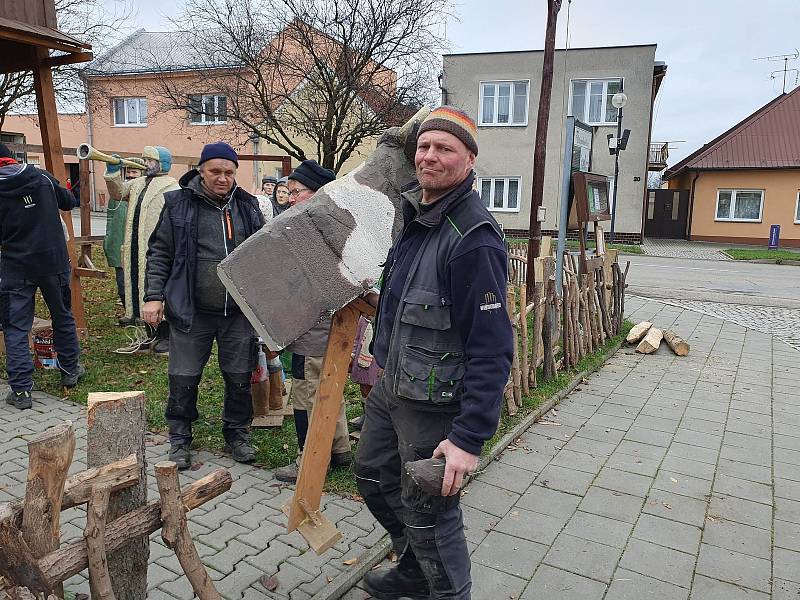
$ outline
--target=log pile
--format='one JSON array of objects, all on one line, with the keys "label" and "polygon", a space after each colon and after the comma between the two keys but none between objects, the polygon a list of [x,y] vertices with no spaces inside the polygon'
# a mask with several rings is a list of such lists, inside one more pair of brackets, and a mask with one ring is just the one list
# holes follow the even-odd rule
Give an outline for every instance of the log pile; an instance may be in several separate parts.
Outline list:
[{"label": "log pile", "polygon": [[626,337],[626,341],[630,344],[637,344],[636,352],[646,354],[651,354],[656,352],[660,346],[662,340],[666,342],[669,347],[675,355],[683,357],[688,355],[690,347],[688,343],[681,337],[673,331],[668,329],[663,330],[656,327],[650,321],[642,321],[634,326],[630,331]]},{"label": "log pile", "polygon": [[[145,539],[153,532],[163,528],[162,537],[176,553],[198,598],[205,600],[220,598],[198,558],[186,525],[186,512],[203,504],[230,489],[233,477],[226,470],[219,469],[180,490],[174,463],[161,463],[155,467],[161,499],[109,518],[109,508],[114,496],[136,487],[140,481],[140,468],[143,463],[134,453],[114,462],[67,477],[75,446],[75,434],[71,423],[50,428],[29,443],[30,464],[24,501],[0,504],[0,580],[7,586],[6,593],[10,598],[63,598],[62,581],[88,568],[92,598],[114,600],[116,583],[109,574],[108,557],[136,540]],[[58,536],[61,510],[87,503],[87,521],[84,537],[59,547]]]},{"label": "log pile", "polygon": [[[556,259],[551,255],[550,244],[542,241],[542,254],[530,268],[527,262],[527,244],[514,244],[509,247],[508,313],[513,326],[515,353],[510,377],[505,390],[505,403],[508,414],[516,414],[522,403],[522,398],[537,386],[537,372],[541,366],[541,377],[546,381],[558,375],[559,371],[575,369],[581,360],[601,347],[611,338],[619,334],[623,321],[626,280],[628,268],[622,270],[618,263],[616,250],[610,250],[604,255],[602,265],[588,273],[580,273],[578,257],[565,255],[562,281],[556,282]],[[533,297],[527,295],[527,277],[533,277]]]}]

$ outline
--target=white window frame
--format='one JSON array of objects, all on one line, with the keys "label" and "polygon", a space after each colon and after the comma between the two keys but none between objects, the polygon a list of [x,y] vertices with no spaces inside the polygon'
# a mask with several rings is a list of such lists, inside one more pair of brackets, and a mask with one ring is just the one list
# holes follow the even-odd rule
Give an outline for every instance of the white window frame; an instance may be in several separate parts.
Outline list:
[{"label": "white window frame", "polygon": [[[192,94],[192,96],[200,96],[201,111],[198,114],[200,121],[193,121],[193,112],[190,107],[189,114],[189,124],[196,126],[221,125],[227,124],[227,96],[224,94]],[[206,114],[203,108],[207,99],[214,98],[214,105],[215,115],[210,115]],[[226,116],[223,118],[219,118],[219,98],[226,98]]]},{"label": "white window frame", "polygon": [[589,91],[591,82],[603,81],[603,114],[605,115],[608,98],[608,86],[609,82],[617,82],[621,83],[624,89],[624,77],[609,77],[607,78],[597,78],[593,79],[587,78],[578,78],[570,79],[569,90],[569,115],[575,116],[573,110],[573,86],[574,82],[582,81],[586,83],[587,92],[584,101],[584,115],[587,120],[579,119],[586,124],[594,126],[616,126],[616,118],[612,121],[588,121],[590,99],[590,95]]},{"label": "white window frame", "polygon": [[794,220],[795,225],[796,224],[800,224],[800,190],[798,190],[796,201]]},{"label": "white window frame", "polygon": [[[148,116],[147,105],[147,97],[114,97],[112,100],[112,107],[111,105],[112,115],[113,127],[131,127],[138,128],[147,127],[147,120]],[[137,114],[140,120],[140,122],[132,123],[127,122],[128,117],[127,104],[129,100],[137,100]],[[125,123],[116,123],[116,107],[115,105],[117,101],[121,101],[125,103],[123,114],[124,114],[126,122]],[[145,106],[145,119],[143,123],[141,120],[141,115],[142,113],[141,106],[143,102]]]},{"label": "white window frame", "polygon": [[[765,191],[757,189],[740,189],[722,188],[717,190],[716,200],[714,207],[714,218],[715,222],[733,222],[756,223],[761,223],[763,219],[763,211],[765,195]],[[733,216],[735,213],[736,195],[741,192],[751,193],[756,192],[760,194],[760,198],[759,219],[748,219],[736,218]],[[718,206],[721,192],[731,192],[731,198],[730,208],[727,219],[718,217]]]},{"label": "white window frame", "polygon": [[[491,212],[516,213],[520,212],[522,185],[522,177],[518,176],[500,176],[496,177],[479,177],[477,181],[477,189],[480,196],[483,185],[483,181],[487,180],[491,181],[490,196],[490,205],[486,208]],[[504,180],[503,208],[498,208],[493,206],[494,193],[495,189],[495,183],[499,180]],[[517,208],[508,208],[508,199],[509,181],[517,180]]]},{"label": "white window frame", "polygon": [[[480,81],[479,88],[479,103],[477,124],[481,127],[525,127],[528,125],[530,92],[530,79],[514,79],[512,80],[498,80]],[[498,102],[495,101],[493,118],[494,122],[483,122],[484,86],[495,85],[495,100],[498,96],[497,91],[499,84],[504,84],[506,83],[511,84],[511,94],[509,102],[509,123],[500,123],[496,122],[498,110]],[[514,83],[526,83],[525,116],[524,122],[513,122],[514,118],[514,97],[513,93]]]}]

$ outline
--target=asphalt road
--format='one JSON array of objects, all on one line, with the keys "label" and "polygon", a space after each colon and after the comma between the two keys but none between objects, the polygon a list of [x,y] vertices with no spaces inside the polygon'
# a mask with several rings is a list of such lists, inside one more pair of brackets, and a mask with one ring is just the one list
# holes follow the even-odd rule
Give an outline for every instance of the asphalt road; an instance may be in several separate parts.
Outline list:
[{"label": "asphalt road", "polygon": [[741,261],[719,261],[667,258],[641,255],[625,255],[619,257],[624,269],[625,260],[631,263],[628,277],[628,293],[647,297],[702,301],[746,305],[779,307],[800,309],[800,267],[787,265],[753,264]]}]

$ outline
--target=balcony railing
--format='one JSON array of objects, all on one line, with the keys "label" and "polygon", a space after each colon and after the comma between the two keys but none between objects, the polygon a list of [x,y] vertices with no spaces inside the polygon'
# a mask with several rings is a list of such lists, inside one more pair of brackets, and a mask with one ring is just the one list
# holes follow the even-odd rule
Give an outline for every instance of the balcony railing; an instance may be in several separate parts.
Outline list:
[{"label": "balcony railing", "polygon": [[648,159],[648,171],[660,171],[666,168],[669,153],[668,150],[668,143],[651,143],[649,148]]}]

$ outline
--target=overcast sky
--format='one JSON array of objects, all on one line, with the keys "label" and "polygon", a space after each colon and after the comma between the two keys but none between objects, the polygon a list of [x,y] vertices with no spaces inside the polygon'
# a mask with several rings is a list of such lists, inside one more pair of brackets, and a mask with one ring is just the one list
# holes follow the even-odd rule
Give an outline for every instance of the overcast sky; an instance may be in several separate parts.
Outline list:
[{"label": "overcast sky", "polygon": [[[800,46],[800,0],[572,0],[571,5],[564,0],[558,23],[557,48],[564,48],[568,9],[570,8],[569,43],[571,47],[602,46],[657,43],[656,59],[667,63],[668,71],[656,103],[653,141],[685,140],[670,155],[671,164],[712,139],[782,92],[782,72],[770,80],[770,71],[783,69],[783,62],[755,61],[757,57],[790,53]],[[453,7],[458,19],[449,21],[446,33],[453,52],[473,52],[538,49],[543,47],[547,0],[461,0]],[[183,1],[136,0],[129,30],[143,27],[150,31],[169,30],[171,26],[168,19],[181,9]],[[787,92],[795,87],[796,71],[787,76]],[[102,0],[111,7],[123,5],[129,0]],[[800,60],[789,65],[800,69]]]}]

